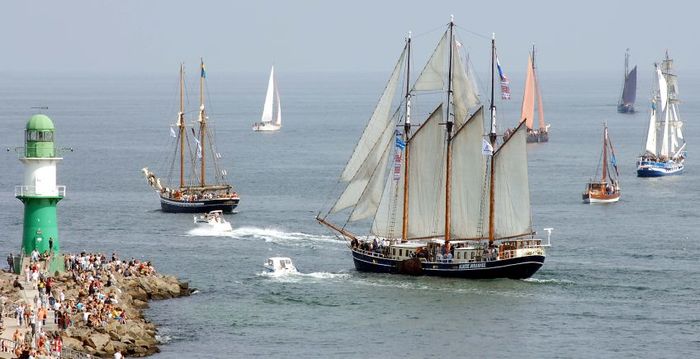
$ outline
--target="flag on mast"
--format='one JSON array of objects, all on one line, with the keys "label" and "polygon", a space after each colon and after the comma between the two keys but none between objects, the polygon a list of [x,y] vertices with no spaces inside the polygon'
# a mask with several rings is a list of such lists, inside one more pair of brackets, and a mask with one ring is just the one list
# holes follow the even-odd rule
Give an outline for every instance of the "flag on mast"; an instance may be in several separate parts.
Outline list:
[{"label": "flag on mast", "polygon": [[512,97],[511,96],[509,85],[509,80],[505,74],[504,73],[500,64],[498,57],[496,55],[496,63],[500,81],[501,91],[501,98],[504,100],[508,100]]}]

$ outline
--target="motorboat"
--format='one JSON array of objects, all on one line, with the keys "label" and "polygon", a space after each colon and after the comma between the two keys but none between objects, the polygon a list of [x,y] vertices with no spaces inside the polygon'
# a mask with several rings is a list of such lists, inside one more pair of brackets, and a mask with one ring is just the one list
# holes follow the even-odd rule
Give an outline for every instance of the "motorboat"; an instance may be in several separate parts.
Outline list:
[{"label": "motorboat", "polygon": [[280,274],[297,273],[298,272],[291,259],[287,257],[270,257],[264,262],[263,266],[268,273]]},{"label": "motorboat", "polygon": [[206,228],[210,228],[217,231],[232,231],[232,227],[230,223],[224,219],[223,212],[222,210],[215,210],[204,214],[194,215],[194,223],[202,227]]}]

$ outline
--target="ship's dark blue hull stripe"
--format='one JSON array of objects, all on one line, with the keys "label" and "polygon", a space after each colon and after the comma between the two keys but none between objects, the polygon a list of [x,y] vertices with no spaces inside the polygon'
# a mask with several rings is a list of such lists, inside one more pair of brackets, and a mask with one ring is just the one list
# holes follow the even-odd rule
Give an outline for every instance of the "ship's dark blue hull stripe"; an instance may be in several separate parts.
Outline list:
[{"label": "ship's dark blue hull stripe", "polygon": [[[511,278],[516,279],[527,278],[533,275],[543,265],[545,257],[540,255],[530,256],[492,261],[482,262],[458,263],[443,263],[425,262],[421,263],[422,275],[434,276],[455,277],[479,279],[496,278]],[[401,261],[371,256],[356,252],[352,252],[354,263],[357,270],[360,271],[380,273],[400,273],[399,264]]]}]

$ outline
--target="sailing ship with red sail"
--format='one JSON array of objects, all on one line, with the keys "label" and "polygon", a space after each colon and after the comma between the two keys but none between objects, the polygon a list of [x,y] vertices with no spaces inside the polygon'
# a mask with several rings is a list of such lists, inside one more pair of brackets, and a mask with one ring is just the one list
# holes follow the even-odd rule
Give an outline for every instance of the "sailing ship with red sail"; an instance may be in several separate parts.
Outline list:
[{"label": "sailing ship with red sail", "polygon": [[616,202],[620,199],[621,191],[619,181],[619,175],[613,145],[609,138],[607,124],[604,124],[602,157],[600,169],[602,167],[600,179],[597,176],[599,171],[596,171],[596,177],[587,183],[586,188],[582,195],[583,203],[609,203]]},{"label": "sailing ship with red sail", "polygon": [[[491,90],[491,106],[485,110],[466,62],[460,57],[454,22],[451,21],[426,65],[412,85],[410,79],[411,40],[409,36],[381,97],[340,178],[347,186],[324,216],[320,212],[315,219],[346,241],[351,251],[355,267],[358,271],[467,278],[528,278],[541,268],[545,259],[545,247],[549,245],[537,237],[532,229],[527,169],[526,126],[521,124],[506,141],[497,132],[493,85],[496,49],[492,39]],[[427,93],[441,94],[422,123],[416,127],[412,113],[412,100]],[[490,130],[485,134],[485,111],[490,113]],[[365,231],[371,221],[369,234],[359,235],[355,227]],[[334,219],[344,213],[346,220]]]},{"label": "sailing ship with red sail", "polygon": [[[545,123],[542,99],[539,81],[535,65],[535,48],[534,45],[528,59],[527,73],[521,110],[521,123],[525,123],[527,130],[527,143],[548,142],[549,137],[548,132],[550,125]],[[535,107],[537,107],[538,121],[538,127],[535,127]]]}]

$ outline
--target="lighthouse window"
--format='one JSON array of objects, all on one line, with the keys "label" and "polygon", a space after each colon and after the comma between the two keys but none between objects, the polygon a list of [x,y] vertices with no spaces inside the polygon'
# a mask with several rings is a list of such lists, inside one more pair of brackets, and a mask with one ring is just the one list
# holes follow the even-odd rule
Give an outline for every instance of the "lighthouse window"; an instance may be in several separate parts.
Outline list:
[{"label": "lighthouse window", "polygon": [[51,131],[39,131],[33,130],[31,131],[27,131],[26,137],[27,141],[40,142],[52,142],[53,140],[53,134],[55,134]]}]

